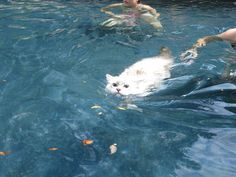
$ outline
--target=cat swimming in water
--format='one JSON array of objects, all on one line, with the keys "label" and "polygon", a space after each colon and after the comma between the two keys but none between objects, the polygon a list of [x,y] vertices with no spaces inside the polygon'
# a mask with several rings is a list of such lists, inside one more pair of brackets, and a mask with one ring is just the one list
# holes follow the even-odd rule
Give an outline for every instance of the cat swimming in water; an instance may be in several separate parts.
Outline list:
[{"label": "cat swimming in water", "polygon": [[164,47],[160,49],[160,54],[161,55],[149,58],[145,58],[135,63],[126,69],[118,76],[112,76],[106,73],[107,84],[105,90],[110,93],[117,95],[124,96],[129,96],[133,95],[138,96],[146,96],[152,93],[160,88],[162,84],[164,79],[170,78],[170,69],[173,63],[173,57],[171,56],[171,52],[168,48]]}]

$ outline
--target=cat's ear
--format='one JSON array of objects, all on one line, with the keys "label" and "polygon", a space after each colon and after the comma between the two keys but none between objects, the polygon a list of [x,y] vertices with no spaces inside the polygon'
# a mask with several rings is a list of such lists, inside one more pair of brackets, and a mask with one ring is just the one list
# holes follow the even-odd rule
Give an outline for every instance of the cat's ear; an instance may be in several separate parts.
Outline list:
[{"label": "cat's ear", "polygon": [[106,78],[109,83],[112,79],[114,77],[109,74],[106,74]]}]

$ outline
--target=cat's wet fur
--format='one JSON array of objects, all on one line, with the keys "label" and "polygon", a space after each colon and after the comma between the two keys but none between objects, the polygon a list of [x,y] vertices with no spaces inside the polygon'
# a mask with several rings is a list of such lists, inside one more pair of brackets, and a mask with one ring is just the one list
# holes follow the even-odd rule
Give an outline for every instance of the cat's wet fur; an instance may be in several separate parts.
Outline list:
[{"label": "cat's wet fur", "polygon": [[170,50],[166,47],[162,47],[160,50],[160,55],[155,57],[145,58],[135,63],[126,69],[118,76],[112,76],[108,74],[106,75],[107,83],[106,87],[106,91],[113,94],[123,96],[132,96],[130,95],[139,96],[146,96],[154,92],[154,90],[158,90],[162,85],[164,80],[170,77],[170,69],[173,63],[173,58]]}]

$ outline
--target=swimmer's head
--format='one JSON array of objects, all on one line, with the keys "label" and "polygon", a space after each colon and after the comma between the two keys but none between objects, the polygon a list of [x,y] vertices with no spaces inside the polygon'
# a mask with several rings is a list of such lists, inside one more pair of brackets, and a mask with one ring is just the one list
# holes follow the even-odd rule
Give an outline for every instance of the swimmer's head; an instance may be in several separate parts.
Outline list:
[{"label": "swimmer's head", "polygon": [[127,6],[131,7],[135,7],[136,5],[140,3],[141,0],[123,0],[123,3]]}]

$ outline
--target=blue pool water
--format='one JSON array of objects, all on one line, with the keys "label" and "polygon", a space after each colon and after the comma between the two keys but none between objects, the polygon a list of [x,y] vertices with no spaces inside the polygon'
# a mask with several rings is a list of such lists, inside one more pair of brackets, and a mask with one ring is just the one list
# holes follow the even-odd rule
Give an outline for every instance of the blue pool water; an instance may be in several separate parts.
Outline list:
[{"label": "blue pool water", "polygon": [[[90,0],[58,1],[42,1],[38,0],[18,1],[9,0],[0,2],[0,116],[1,120],[0,129],[0,177],[175,177],[210,177],[214,176],[225,177],[236,177],[236,79],[223,77],[225,68],[229,65],[230,69],[236,69],[236,55],[228,43],[223,42],[213,43],[199,50],[199,56],[192,65],[182,64],[179,55],[191,46],[199,37],[216,34],[236,26],[236,5],[231,1],[225,2],[191,1],[145,1],[161,13],[161,21],[164,27],[163,31],[157,32],[146,24],[134,30],[126,30],[122,29],[112,30],[103,29],[98,25],[109,17],[100,12],[99,8],[118,1],[94,1]],[[173,67],[171,79],[167,80],[164,89],[146,98],[133,100],[138,109],[121,109],[122,99],[107,95],[104,90],[106,84],[105,77],[106,73],[119,74],[123,69],[142,58],[157,55],[160,46],[167,46],[172,50],[176,65]],[[109,145],[117,143],[117,153],[110,154]],[[85,139],[90,139],[94,141],[92,145],[84,145],[81,141]],[[58,148],[53,151],[48,148]]]}]

